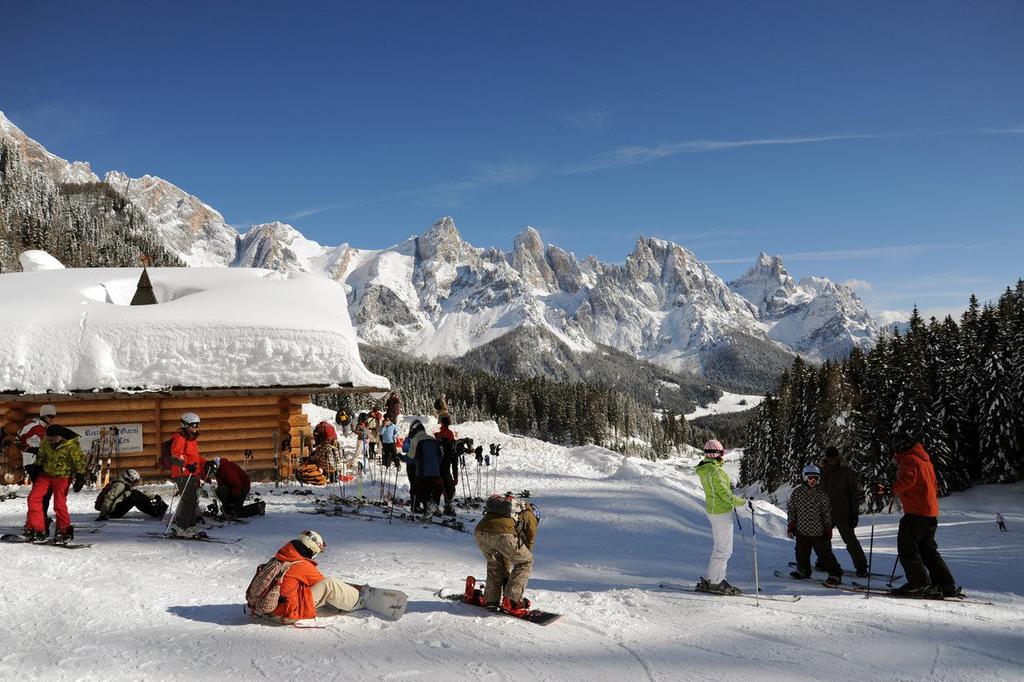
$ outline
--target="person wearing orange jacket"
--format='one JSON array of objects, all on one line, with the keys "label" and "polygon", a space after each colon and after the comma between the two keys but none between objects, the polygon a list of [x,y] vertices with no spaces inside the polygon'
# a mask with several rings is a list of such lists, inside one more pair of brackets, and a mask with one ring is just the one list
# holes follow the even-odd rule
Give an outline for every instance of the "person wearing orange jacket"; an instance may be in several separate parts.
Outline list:
[{"label": "person wearing orange jacket", "polygon": [[201,535],[195,528],[198,516],[198,488],[205,469],[205,461],[200,454],[198,441],[200,422],[199,416],[192,412],[187,412],[182,415],[182,425],[172,438],[170,447],[172,463],[171,476],[180,497],[171,530],[172,534],[179,537],[192,538]]},{"label": "person wearing orange jacket", "polygon": [[[939,510],[936,475],[930,457],[921,443],[912,440],[903,443],[904,447],[894,454],[898,469],[896,481],[891,492],[899,498],[905,512],[900,521],[897,540],[898,556],[906,574],[906,583],[893,591],[897,594],[920,597],[952,597],[963,596],[961,591],[938,550],[935,538]],[[884,486],[880,486],[880,492],[885,493]]]},{"label": "person wearing orange jacket", "polygon": [[314,558],[326,549],[326,543],[317,531],[307,530],[278,550],[274,558],[289,565],[280,582],[280,600],[276,609],[269,616],[283,623],[315,618],[317,609],[326,606],[331,606],[339,611],[347,612],[363,608],[363,600],[359,589],[337,578],[323,576]]}]

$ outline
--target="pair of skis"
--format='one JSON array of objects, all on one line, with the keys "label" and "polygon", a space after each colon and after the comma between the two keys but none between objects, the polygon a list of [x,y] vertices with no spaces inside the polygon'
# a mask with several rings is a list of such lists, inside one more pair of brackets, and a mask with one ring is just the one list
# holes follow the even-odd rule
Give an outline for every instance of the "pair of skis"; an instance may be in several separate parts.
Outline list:
[{"label": "pair of skis", "polygon": [[796,578],[777,570],[773,573],[777,578],[806,582],[819,585],[824,588],[866,595],[908,600],[953,602],[958,603],[985,605],[994,605],[993,602],[971,599],[964,597],[921,596],[902,594],[893,589],[869,587],[855,581],[850,585],[841,584],[835,585],[830,585],[811,578]]}]

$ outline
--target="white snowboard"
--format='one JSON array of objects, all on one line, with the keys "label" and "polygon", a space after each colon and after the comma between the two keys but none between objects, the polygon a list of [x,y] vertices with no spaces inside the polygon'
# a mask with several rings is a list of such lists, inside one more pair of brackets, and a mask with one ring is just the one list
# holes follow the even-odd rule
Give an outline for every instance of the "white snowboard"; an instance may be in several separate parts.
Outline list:
[{"label": "white snowboard", "polygon": [[391,589],[379,588],[366,585],[360,589],[361,600],[364,608],[384,618],[391,620],[398,620],[403,616],[406,610],[408,595],[402,591]]}]

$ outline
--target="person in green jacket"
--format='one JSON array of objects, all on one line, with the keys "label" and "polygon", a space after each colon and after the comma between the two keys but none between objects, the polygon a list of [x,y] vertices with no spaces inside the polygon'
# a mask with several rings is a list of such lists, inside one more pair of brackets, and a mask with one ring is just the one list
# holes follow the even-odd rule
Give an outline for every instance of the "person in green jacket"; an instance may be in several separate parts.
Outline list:
[{"label": "person in green jacket", "polygon": [[697,591],[731,595],[740,594],[740,590],[730,585],[726,580],[727,564],[732,552],[733,544],[732,516],[734,508],[743,506],[747,501],[733,494],[730,480],[723,468],[722,459],[725,453],[724,448],[718,440],[709,440],[704,446],[705,457],[695,468],[704,490],[706,501],[706,512],[710,522],[714,541],[706,576],[701,578],[697,587]]},{"label": "person in green jacket", "polygon": [[77,433],[65,427],[51,424],[46,428],[46,436],[39,448],[36,458],[36,463],[40,469],[29,496],[25,536],[34,541],[46,539],[45,520],[43,509],[43,497],[51,492],[56,520],[55,543],[68,543],[74,536],[66,498],[73,476],[75,493],[84,486],[85,458],[79,444]]}]

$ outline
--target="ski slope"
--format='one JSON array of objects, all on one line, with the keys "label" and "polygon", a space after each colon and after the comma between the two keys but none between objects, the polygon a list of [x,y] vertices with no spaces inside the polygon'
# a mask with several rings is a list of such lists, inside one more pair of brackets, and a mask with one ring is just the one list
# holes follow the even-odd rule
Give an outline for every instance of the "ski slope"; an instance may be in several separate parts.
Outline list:
[{"label": "ski slope", "polygon": [[[594,447],[571,448],[500,434],[493,423],[457,425],[458,435],[502,444],[494,490],[529,489],[541,513],[534,572],[527,593],[540,608],[566,614],[559,622],[544,628],[434,597],[439,587],[459,588],[467,573],[483,578],[484,563],[469,534],[420,524],[305,515],[313,506],[310,497],[284,494],[271,483],[257,486],[267,503],[267,516],[213,531],[219,537],[244,538],[236,544],[222,545],[139,538],[160,525],[135,513],[78,539],[95,545],[82,551],[18,545],[0,545],[4,624],[0,634],[0,679],[153,680],[231,679],[414,680],[857,680],[1018,680],[1024,665],[1024,516],[1020,504],[1024,486],[985,487],[944,502],[938,542],[954,573],[970,595],[996,602],[995,607],[872,598],[769,577],[792,559],[793,543],[783,538],[784,516],[765,502],[759,503],[758,554],[762,583],[766,592],[803,595],[798,603],[765,602],[662,591],[659,581],[694,582],[706,568],[711,538],[691,460],[641,461]],[[363,613],[318,618],[323,629],[302,630],[250,622],[242,609],[244,590],[256,567],[304,527],[321,531],[329,545],[319,564],[324,573],[406,591],[410,597],[407,616],[394,624]],[[875,534],[875,568],[886,572],[892,567],[898,516],[878,516]],[[739,535],[728,573],[731,582],[749,590],[753,579]],[[94,491],[70,496],[74,522],[92,522]],[[0,526],[21,525],[26,503],[21,499],[0,502]],[[1010,533],[996,532],[996,507],[1005,515]],[[869,517],[859,530],[867,546]],[[839,561],[851,566],[844,550],[838,550]],[[475,463],[468,478],[476,487]],[[742,522],[749,535],[749,512]]]}]

